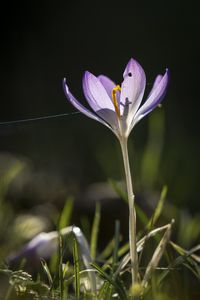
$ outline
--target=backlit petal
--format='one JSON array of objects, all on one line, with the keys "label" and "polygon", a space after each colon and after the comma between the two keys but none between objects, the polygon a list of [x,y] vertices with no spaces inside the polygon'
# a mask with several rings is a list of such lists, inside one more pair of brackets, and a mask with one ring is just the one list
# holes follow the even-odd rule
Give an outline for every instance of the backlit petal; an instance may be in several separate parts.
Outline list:
[{"label": "backlit petal", "polygon": [[113,110],[114,112],[114,107],[113,103],[111,99],[108,95],[106,90],[99,79],[91,73],[87,71],[86,71],[83,78],[83,90],[86,98],[88,102],[91,107],[95,112],[99,110],[106,109]]},{"label": "backlit petal", "polygon": [[112,93],[113,87],[114,89],[116,85],[111,79],[104,75],[99,75],[98,78],[104,87],[109,97],[112,99]]},{"label": "backlit petal", "polygon": [[109,125],[105,122],[95,114],[92,112],[91,112],[86,108],[73,96],[68,87],[66,83],[66,79],[64,78],[63,82],[63,86],[64,92],[67,98],[71,103],[74,107],[82,113],[86,115],[86,116],[91,118],[102,123],[107,126]]},{"label": "backlit petal", "polygon": [[157,76],[153,84],[153,86],[147,98],[149,98],[153,92],[154,90],[160,82],[162,80],[163,76],[164,75],[159,75],[161,74],[157,75]]},{"label": "backlit petal", "polygon": [[165,95],[169,79],[169,73],[167,69],[164,75],[164,76],[159,75],[157,76],[152,89],[147,99],[137,112],[134,119],[134,125],[146,115],[154,109],[163,99]]},{"label": "backlit petal", "polygon": [[92,74],[90,72],[86,71],[83,78],[83,90],[86,98],[89,104],[96,114],[106,121],[112,128],[116,130],[119,127],[118,122],[117,115],[115,111],[114,105],[111,99],[108,95],[106,90],[99,79]]},{"label": "backlit petal", "polygon": [[121,87],[122,89],[121,91],[120,104],[121,102],[120,111],[123,116],[123,112],[128,109],[128,113],[127,117],[132,119],[134,115],[141,103],[145,88],[146,82],[146,77],[143,69],[138,62],[133,59],[130,59],[123,74],[124,80]]}]

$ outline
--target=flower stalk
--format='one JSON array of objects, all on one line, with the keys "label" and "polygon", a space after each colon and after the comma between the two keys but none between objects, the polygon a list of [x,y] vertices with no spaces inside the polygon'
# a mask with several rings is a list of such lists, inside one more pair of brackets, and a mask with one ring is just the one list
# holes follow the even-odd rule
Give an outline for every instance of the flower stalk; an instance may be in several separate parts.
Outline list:
[{"label": "flower stalk", "polygon": [[128,139],[123,137],[120,141],[123,159],[125,174],[127,191],[129,208],[129,244],[130,250],[131,266],[132,284],[134,287],[134,284],[138,283],[138,261],[136,233],[136,214],[134,202],[135,200],[135,196],[133,192],[133,188],[132,179],[131,175],[129,158],[128,151]]},{"label": "flower stalk", "polygon": [[131,265],[132,283],[133,286],[138,283],[139,278],[138,265],[138,259],[136,243],[136,217],[133,188],[130,167],[127,144],[129,135],[136,124],[144,117],[159,105],[165,96],[169,79],[169,72],[167,68],[163,76],[160,74],[156,76],[153,86],[147,97],[146,101],[142,102],[146,85],[146,76],[144,70],[137,61],[131,58],[126,67],[123,74],[123,80],[121,84],[117,84],[108,77],[104,75],[99,75],[97,77],[88,71],[85,72],[83,78],[83,91],[90,108],[86,108],[82,103],[77,100],[71,92],[67,84],[66,79],[63,80],[63,88],[66,96],[70,103],[78,110],[88,117],[97,121],[103,124],[113,132],[120,142],[122,153],[125,171],[129,208],[129,238]]}]

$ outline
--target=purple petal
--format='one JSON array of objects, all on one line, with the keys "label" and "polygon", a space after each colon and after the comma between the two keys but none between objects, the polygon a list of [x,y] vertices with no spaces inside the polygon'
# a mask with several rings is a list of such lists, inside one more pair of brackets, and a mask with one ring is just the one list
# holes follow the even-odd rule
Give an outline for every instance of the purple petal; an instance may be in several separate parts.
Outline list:
[{"label": "purple petal", "polygon": [[164,75],[159,75],[161,74],[157,75],[157,76],[153,84],[153,86],[147,98],[149,98],[156,87],[160,82],[162,80],[163,76]]},{"label": "purple petal", "polygon": [[101,109],[103,110],[99,110],[96,112],[98,115],[99,116],[109,124],[115,133],[117,132],[115,131],[119,131],[119,124],[117,118],[116,112],[112,110],[106,109]]},{"label": "purple petal", "polygon": [[83,78],[83,88],[85,96],[88,102],[91,107],[95,112],[98,115],[104,120],[115,130],[118,128],[118,122],[117,115],[115,111],[114,105],[111,99],[108,95],[106,90],[99,79],[92,74],[90,72],[86,71]]},{"label": "purple petal", "polygon": [[142,118],[147,114],[153,110],[163,99],[165,95],[165,94],[169,79],[169,73],[167,68],[164,76],[159,75],[157,76],[152,89],[147,99],[137,112],[134,119],[134,125]]},{"label": "purple petal", "polygon": [[116,85],[111,79],[104,75],[99,75],[98,78],[104,87],[109,97],[112,98],[112,92],[113,88],[117,87],[116,86]]},{"label": "purple petal", "polygon": [[143,96],[145,88],[146,82],[146,77],[143,69],[138,62],[133,59],[130,59],[123,74],[124,80],[122,84],[121,98],[120,99],[121,104],[120,111],[124,111],[124,109],[127,105],[128,104],[129,105],[128,109],[131,117],[133,117],[138,108],[141,103]]},{"label": "purple petal", "polygon": [[71,103],[74,107],[82,113],[86,115],[86,116],[91,118],[102,123],[107,126],[109,125],[97,116],[92,112],[91,112],[86,108],[73,96],[68,87],[66,83],[66,79],[64,78],[63,82],[63,86],[64,92],[67,98]]},{"label": "purple petal", "polygon": [[89,104],[94,111],[97,112],[98,110],[107,109],[114,111],[114,107],[113,103],[111,99],[108,95],[106,90],[102,84],[100,80],[91,73],[87,71],[86,71],[83,78],[83,90],[86,98]]}]

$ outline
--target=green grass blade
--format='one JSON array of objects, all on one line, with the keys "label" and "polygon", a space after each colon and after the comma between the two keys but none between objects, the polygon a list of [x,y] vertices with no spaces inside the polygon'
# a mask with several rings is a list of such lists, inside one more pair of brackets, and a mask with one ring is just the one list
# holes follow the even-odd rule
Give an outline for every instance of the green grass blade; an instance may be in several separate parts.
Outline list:
[{"label": "green grass blade", "polygon": [[[109,179],[108,181],[109,183],[113,188],[118,196],[126,203],[128,203],[128,199],[127,194],[118,182],[112,179]],[[149,220],[148,219],[146,215],[139,206],[135,203],[135,207],[137,216],[143,225],[144,223],[145,227],[147,225]]]},{"label": "green grass blade", "polygon": [[175,251],[179,253],[181,255],[187,255],[189,253],[191,254],[191,258],[198,263],[200,263],[200,256],[196,255],[196,252],[200,250],[200,244],[198,245],[197,245],[190,250],[188,250],[190,251],[186,250],[180,246],[175,243],[171,241],[170,242],[171,246],[173,247]]},{"label": "green grass blade", "polygon": [[183,256],[181,255],[179,256],[173,261],[169,264],[165,271],[164,270],[160,276],[159,275],[158,282],[158,287],[163,281],[169,274],[172,270],[179,267],[180,266],[186,261],[187,257],[185,255]]},{"label": "green grass blade", "polygon": [[112,289],[112,285],[107,281],[105,281],[100,289],[98,294],[97,297],[98,300],[107,299],[109,300],[111,297]]},{"label": "green grass blade", "polygon": [[63,264],[63,242],[61,234],[59,237],[59,281],[60,295],[60,299],[63,300],[64,290],[64,281],[62,262]]},{"label": "green grass blade", "polygon": [[120,299],[126,300],[127,298],[126,292],[123,285],[122,285],[120,281],[116,280],[116,278],[114,279],[102,270],[99,266],[94,263],[91,263],[92,267],[96,269],[100,276],[106,281],[107,281],[115,288],[116,292],[118,292]]},{"label": "green grass blade", "polygon": [[97,203],[96,206],[95,214],[93,223],[91,237],[90,252],[92,260],[95,260],[96,256],[97,243],[99,230],[99,227],[101,215],[101,209],[99,203]]},{"label": "green grass blade", "polygon": [[118,252],[118,256],[120,257],[129,251],[129,244],[127,241],[127,243],[120,247]]},{"label": "green grass blade", "polygon": [[183,264],[183,265],[189,269],[196,277],[199,281],[200,279],[200,270],[199,265],[196,264],[192,259],[188,258],[186,263],[185,261]]},{"label": "green grass blade", "polygon": [[91,269],[91,264],[92,260],[90,255],[90,251],[88,243],[84,235],[80,229],[79,227],[73,226],[72,231],[77,242],[79,247],[81,258],[82,256],[82,261],[84,265],[88,271],[88,276],[90,281],[91,287],[92,292],[95,293],[96,291],[96,280],[94,272]]},{"label": "green grass blade", "polygon": [[80,298],[80,263],[79,259],[78,244],[75,238],[74,237],[73,249],[73,253],[74,269],[75,285],[75,295],[77,300],[81,299]]},{"label": "green grass blade", "polygon": [[118,252],[119,248],[120,232],[120,224],[119,220],[116,220],[115,225],[115,244],[113,254],[113,273],[115,272],[118,260]]},{"label": "green grass blade", "polygon": [[174,250],[178,253],[179,253],[182,258],[183,258],[182,263],[185,266],[200,280],[200,274],[199,259],[196,258],[199,257],[195,255],[195,251],[196,252],[200,250],[200,245],[198,245],[188,251],[171,241],[170,243]]},{"label": "green grass blade", "polygon": [[[129,243],[127,243],[125,244],[118,249],[118,253],[117,254],[118,258],[119,258],[124,255],[124,254],[128,252],[129,248]],[[111,263],[112,265],[113,260],[113,256],[112,256],[108,258],[102,267],[102,270],[106,270],[110,265]]]},{"label": "green grass blade", "polygon": [[170,240],[170,244],[177,253],[181,255],[185,255],[186,253],[185,249],[182,248],[182,247],[171,241]]},{"label": "green grass blade", "polygon": [[141,182],[143,182],[144,186],[149,187],[147,188],[151,190],[158,176],[159,168],[163,146],[164,128],[165,124],[164,119],[164,111],[162,110],[157,110],[156,109],[155,114],[151,114],[151,115],[148,119],[148,135],[147,142],[145,150],[143,154],[141,168]]},{"label": "green grass blade", "polygon": [[44,259],[41,259],[42,269],[43,267],[44,272],[47,276],[49,283],[50,287],[52,287],[53,283],[53,281],[50,271],[46,262]]},{"label": "green grass blade", "polygon": [[63,280],[65,278],[67,273],[69,269],[69,261],[67,261],[64,266],[63,271]]},{"label": "green grass blade", "polygon": [[151,230],[152,229],[159,218],[162,212],[167,193],[167,186],[163,186],[160,196],[160,197],[155,210],[147,225],[147,230]]},{"label": "green grass blade", "polygon": [[108,182],[113,188],[116,193],[124,202],[128,203],[128,200],[127,193],[125,192],[117,181],[113,179],[109,179]]},{"label": "green grass blade", "polygon": [[98,257],[98,261],[104,260],[110,256],[111,255],[112,255],[114,247],[114,244],[115,242],[113,237],[112,240],[111,239],[103,250]]},{"label": "green grass blade", "polygon": [[26,164],[19,161],[18,161],[8,169],[7,172],[0,177],[0,201],[4,198],[8,190],[10,184],[15,177],[22,171]]},{"label": "green grass blade", "polygon": [[59,230],[64,229],[62,228],[66,227],[70,225],[71,214],[72,215],[74,201],[72,197],[69,197],[66,201],[65,205],[60,216],[58,227]]},{"label": "green grass blade", "polygon": [[146,226],[148,224],[149,220],[148,218],[141,208],[135,203],[135,207],[137,216],[141,222],[142,224]]}]

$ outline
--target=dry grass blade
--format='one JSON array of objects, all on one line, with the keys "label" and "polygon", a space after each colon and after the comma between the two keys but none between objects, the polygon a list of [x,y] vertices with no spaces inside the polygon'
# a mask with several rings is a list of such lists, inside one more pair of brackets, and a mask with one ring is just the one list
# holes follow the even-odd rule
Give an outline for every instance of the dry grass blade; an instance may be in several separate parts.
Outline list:
[{"label": "dry grass blade", "polygon": [[[168,224],[157,228],[152,230],[141,239],[137,242],[137,252],[141,252],[143,249],[145,244],[148,239],[155,236],[156,234],[165,230],[170,226],[171,226],[171,223]],[[116,271],[117,274],[119,274],[126,266],[129,263],[130,259],[130,253],[126,254],[119,265],[117,270]]]},{"label": "dry grass blade", "polygon": [[[140,252],[143,250],[145,244],[148,239],[155,236],[156,234],[169,228],[170,225],[171,227],[171,223],[168,224],[161,227],[156,228],[152,230],[141,239],[137,242],[137,251]],[[174,222],[173,220],[172,222]]]},{"label": "dry grass blade", "polygon": [[165,250],[166,246],[170,239],[171,233],[171,228],[174,221],[172,221],[171,224],[169,224],[164,234],[155,251],[146,269],[146,271],[142,281],[142,285],[144,288],[147,287],[149,281],[152,275],[152,274],[158,265],[163,254]]}]

